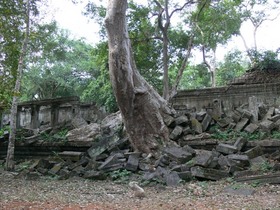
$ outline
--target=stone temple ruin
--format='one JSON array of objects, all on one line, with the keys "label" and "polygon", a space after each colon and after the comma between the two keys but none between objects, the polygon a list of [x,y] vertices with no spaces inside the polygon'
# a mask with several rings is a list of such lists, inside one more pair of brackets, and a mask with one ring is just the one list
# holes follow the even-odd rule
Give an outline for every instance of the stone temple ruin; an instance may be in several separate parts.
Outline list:
[{"label": "stone temple ruin", "polygon": [[[77,98],[61,99],[23,103],[18,106],[19,114],[18,126],[32,131],[24,136],[25,140],[17,144],[18,148],[28,148],[27,152],[40,151],[41,147],[47,148],[51,151],[55,149],[60,158],[59,160],[41,158],[20,174],[28,178],[40,177],[42,175],[55,175],[62,179],[66,179],[73,176],[78,176],[93,179],[106,179],[112,171],[126,170],[139,175],[142,180],[150,182],[154,181],[173,186],[180,184],[182,180],[187,181],[194,179],[213,180],[218,180],[223,178],[232,177],[237,181],[257,181],[261,183],[280,183],[280,139],[270,139],[271,132],[280,130],[280,83],[244,84],[238,83],[225,87],[183,91],[179,92],[172,102],[173,107],[177,110],[177,115],[164,118],[170,132],[170,139],[174,141],[157,158],[133,151],[127,138],[120,113],[109,115],[95,108],[93,104],[82,105]],[[243,132],[251,134],[258,132],[263,133],[265,140],[251,141],[241,136],[224,141],[215,139],[210,129],[214,127],[221,132]],[[67,139],[63,142],[46,142],[41,139],[41,134],[50,133],[54,127],[58,127],[66,123],[68,127]],[[264,175],[263,172],[267,170],[274,172]],[[5,141],[3,137],[0,143],[5,146]],[[5,151],[0,151],[1,156]]]}]

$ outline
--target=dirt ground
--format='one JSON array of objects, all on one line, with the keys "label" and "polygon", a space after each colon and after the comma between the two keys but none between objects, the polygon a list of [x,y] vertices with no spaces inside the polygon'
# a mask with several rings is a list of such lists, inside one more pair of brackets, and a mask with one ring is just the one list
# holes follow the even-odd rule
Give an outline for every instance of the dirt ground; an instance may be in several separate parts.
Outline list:
[{"label": "dirt ground", "polygon": [[267,185],[257,186],[244,183],[237,183],[230,180],[226,180],[217,182],[194,181],[183,184],[178,187],[168,187],[160,185],[148,186],[143,186],[145,193],[145,197],[141,198],[135,197],[134,193],[127,183],[118,184],[112,181],[96,181],[75,177],[65,180],[59,180],[48,177],[41,177],[34,180],[27,179],[23,177],[15,178],[15,173],[6,172],[0,169],[0,210],[25,210],[29,209],[34,210],[77,210],[111,210],[115,209],[124,210],[136,210],[140,209],[151,210],[178,210],[190,210],[195,209],[199,210],[240,209],[248,209],[252,210],[263,209],[272,210],[280,209],[280,185]]}]

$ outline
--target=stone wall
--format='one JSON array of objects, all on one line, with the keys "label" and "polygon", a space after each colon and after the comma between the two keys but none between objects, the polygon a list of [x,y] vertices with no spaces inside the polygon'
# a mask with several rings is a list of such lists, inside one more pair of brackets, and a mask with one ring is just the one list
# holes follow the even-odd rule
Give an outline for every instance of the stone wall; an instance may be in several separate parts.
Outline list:
[{"label": "stone wall", "polygon": [[[80,103],[79,97],[67,97],[61,98],[49,99],[37,101],[31,101],[23,102],[18,104],[17,123],[17,128],[25,128],[36,129],[43,125],[47,125],[53,127],[62,123],[70,121],[76,116],[80,116],[89,123],[101,121],[106,115],[105,111],[97,107],[94,103],[90,103],[86,104]],[[9,122],[9,114],[2,114],[1,121],[1,126],[6,126]]]},{"label": "stone wall", "polygon": [[273,83],[271,84],[262,84],[240,85],[233,85],[225,87],[210,88],[195,90],[187,90],[179,91],[172,101],[173,106],[176,110],[191,111],[199,111],[202,109],[212,109],[216,105],[220,105],[224,111],[229,111],[244,104],[247,104],[249,97],[256,96],[258,103],[263,103],[267,104],[271,106],[280,106],[280,83]]}]

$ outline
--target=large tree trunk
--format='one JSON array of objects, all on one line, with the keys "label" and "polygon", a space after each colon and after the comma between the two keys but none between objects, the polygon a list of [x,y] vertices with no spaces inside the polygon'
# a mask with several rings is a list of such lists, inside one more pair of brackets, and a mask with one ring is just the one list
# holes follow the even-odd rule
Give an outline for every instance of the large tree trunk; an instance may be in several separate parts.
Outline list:
[{"label": "large tree trunk", "polygon": [[15,139],[16,135],[16,128],[17,114],[18,94],[20,90],[23,67],[24,58],[27,50],[27,46],[29,39],[30,20],[29,19],[30,9],[29,0],[27,0],[27,11],[26,26],[25,37],[22,46],[20,57],[19,57],[17,77],[14,90],[14,95],[13,97],[11,110],[10,117],[10,125],[9,142],[7,151],[6,166],[6,170],[10,171],[14,170],[15,165],[14,162]]},{"label": "large tree trunk", "polygon": [[153,153],[166,144],[169,140],[168,129],[164,123],[163,118],[164,113],[170,114],[171,110],[168,108],[167,103],[144,79],[139,73],[136,67],[133,56],[127,29],[126,16],[127,0],[108,0],[107,15],[106,13],[105,23],[108,35],[109,55],[109,62],[110,76],[115,96],[122,115],[128,136],[135,150],[148,153]]}]

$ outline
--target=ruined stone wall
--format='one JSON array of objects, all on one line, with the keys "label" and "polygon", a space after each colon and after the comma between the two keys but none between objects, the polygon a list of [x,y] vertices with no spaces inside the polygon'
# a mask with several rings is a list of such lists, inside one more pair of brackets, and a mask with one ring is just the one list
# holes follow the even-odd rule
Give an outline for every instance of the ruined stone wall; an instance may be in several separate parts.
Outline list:
[{"label": "ruined stone wall", "polygon": [[[38,128],[42,125],[49,126],[54,126],[62,123],[71,121],[75,116],[81,116],[85,121],[89,123],[101,121],[106,115],[105,110],[100,109],[93,103],[81,104],[78,97],[67,97],[65,98],[48,99],[39,101],[30,101],[21,103],[18,105],[17,122],[17,127],[21,129],[21,127],[34,129]],[[0,120],[2,127],[9,123],[9,113],[3,113]]]},{"label": "ruined stone wall", "polygon": [[255,96],[259,103],[265,103],[272,106],[280,106],[280,83],[273,83],[271,84],[262,84],[240,85],[233,85],[225,87],[209,88],[197,90],[187,90],[179,91],[172,101],[174,108],[178,110],[191,111],[199,111],[204,108],[209,109],[213,108],[213,102],[221,102],[224,111],[228,111],[240,106],[240,105],[248,103],[249,97]]}]

